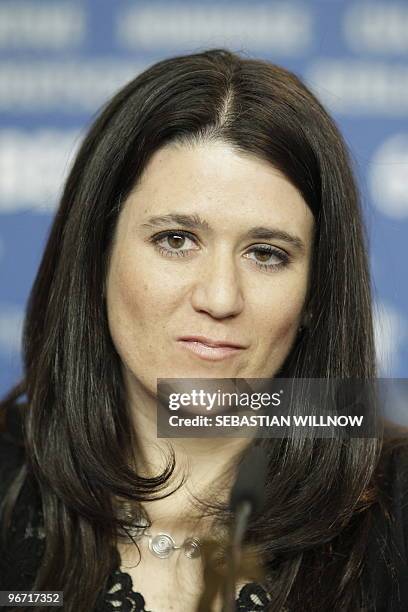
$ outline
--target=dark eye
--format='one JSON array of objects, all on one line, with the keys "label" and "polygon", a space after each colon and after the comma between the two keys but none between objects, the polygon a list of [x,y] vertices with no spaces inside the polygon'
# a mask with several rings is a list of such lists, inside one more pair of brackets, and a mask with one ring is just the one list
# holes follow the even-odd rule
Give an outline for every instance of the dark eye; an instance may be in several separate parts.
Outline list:
[{"label": "dark eye", "polygon": [[157,249],[158,248],[160,252],[168,256],[185,256],[190,251],[195,249],[189,248],[185,249],[180,248],[185,245],[187,239],[196,244],[196,240],[193,235],[183,231],[165,231],[153,237],[152,241]]},{"label": "dark eye", "polygon": [[252,260],[261,268],[268,270],[275,269],[285,265],[289,262],[289,256],[285,252],[275,248],[271,246],[266,245],[262,247],[253,248],[249,253],[253,253],[257,254],[257,258]]},{"label": "dark eye", "polygon": [[169,234],[165,239],[167,240],[170,247],[176,249],[180,248],[184,245],[186,240],[186,236],[178,234]]}]

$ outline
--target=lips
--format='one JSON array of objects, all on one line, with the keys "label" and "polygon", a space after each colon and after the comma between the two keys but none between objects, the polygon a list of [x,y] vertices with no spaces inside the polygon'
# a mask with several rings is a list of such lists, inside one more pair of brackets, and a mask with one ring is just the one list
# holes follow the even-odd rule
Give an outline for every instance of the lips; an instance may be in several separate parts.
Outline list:
[{"label": "lips", "polygon": [[204,345],[215,348],[220,347],[241,348],[245,348],[243,345],[233,342],[226,340],[216,340],[212,339],[202,336],[184,336],[179,338],[179,340],[186,341],[199,342]]},{"label": "lips", "polygon": [[[218,361],[231,358],[237,355],[239,355],[244,347],[236,346],[238,345],[225,344],[225,341],[216,343],[216,341],[205,338],[205,342],[203,341],[203,337],[186,337],[178,339],[178,343],[182,348],[182,350],[186,350],[191,354],[195,355],[198,358],[207,361]],[[212,345],[206,343],[211,341]]]}]

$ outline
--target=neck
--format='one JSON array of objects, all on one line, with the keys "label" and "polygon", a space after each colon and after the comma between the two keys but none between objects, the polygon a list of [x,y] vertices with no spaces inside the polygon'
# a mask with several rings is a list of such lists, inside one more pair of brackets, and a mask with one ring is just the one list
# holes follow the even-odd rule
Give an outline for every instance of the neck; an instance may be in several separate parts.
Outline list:
[{"label": "neck", "polygon": [[173,449],[175,456],[175,471],[165,492],[173,491],[185,473],[186,479],[179,489],[166,498],[142,503],[147,512],[154,532],[163,530],[178,539],[192,535],[208,534],[211,529],[211,517],[201,518],[199,509],[194,503],[194,497],[207,501],[227,502],[235,474],[236,461],[251,439],[243,438],[196,438],[157,438],[157,397],[147,393],[144,388],[128,380],[128,405],[134,429],[137,446],[137,471],[140,476],[153,477],[163,472],[169,458],[169,449]]}]

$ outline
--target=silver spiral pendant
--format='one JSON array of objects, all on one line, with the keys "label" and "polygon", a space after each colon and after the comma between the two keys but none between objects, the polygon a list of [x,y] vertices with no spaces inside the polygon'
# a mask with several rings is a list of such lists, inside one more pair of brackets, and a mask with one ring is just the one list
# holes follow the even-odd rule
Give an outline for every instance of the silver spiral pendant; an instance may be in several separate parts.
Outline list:
[{"label": "silver spiral pendant", "polygon": [[148,547],[152,554],[159,558],[164,559],[169,558],[175,550],[183,550],[184,555],[190,559],[198,558],[201,554],[201,545],[200,540],[196,537],[189,537],[178,547],[172,537],[166,533],[161,532],[154,536],[148,531],[149,523],[147,517],[136,513],[129,503],[124,503],[120,512],[120,517],[123,522],[122,527],[127,535],[118,534],[120,538],[130,538],[134,541],[138,541],[143,537],[147,537],[149,541]]},{"label": "silver spiral pendant", "polygon": [[174,551],[177,548],[173,539],[168,534],[160,533],[155,536],[149,538],[149,548],[152,553],[156,556],[160,558],[168,558]]},{"label": "silver spiral pendant", "polygon": [[200,542],[198,538],[188,538],[183,544],[184,554],[189,558],[196,558],[200,556]]}]

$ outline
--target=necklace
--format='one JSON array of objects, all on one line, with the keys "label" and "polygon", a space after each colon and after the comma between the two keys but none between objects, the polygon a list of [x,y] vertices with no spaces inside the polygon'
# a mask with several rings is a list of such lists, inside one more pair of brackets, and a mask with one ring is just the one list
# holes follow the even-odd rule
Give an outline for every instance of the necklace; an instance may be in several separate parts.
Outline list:
[{"label": "necklace", "polygon": [[180,545],[176,545],[174,539],[167,533],[161,532],[154,536],[148,529],[149,525],[148,519],[142,516],[136,519],[127,504],[124,513],[124,521],[130,521],[123,524],[127,535],[137,541],[141,540],[144,536],[148,538],[148,549],[156,557],[163,559],[169,558],[173,554],[175,550],[183,550],[184,555],[190,559],[199,557],[201,553],[200,547],[201,545],[199,538],[195,537],[187,537]]}]

